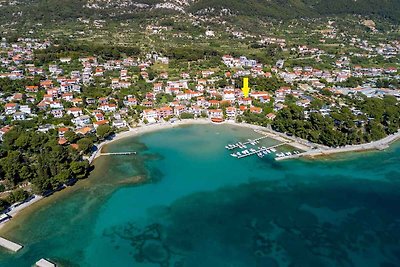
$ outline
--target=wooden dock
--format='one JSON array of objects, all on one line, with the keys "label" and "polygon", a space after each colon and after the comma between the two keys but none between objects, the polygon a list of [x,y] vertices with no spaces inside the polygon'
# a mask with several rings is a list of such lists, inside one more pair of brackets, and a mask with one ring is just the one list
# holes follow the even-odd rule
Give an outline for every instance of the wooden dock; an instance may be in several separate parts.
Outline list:
[{"label": "wooden dock", "polygon": [[17,252],[23,248],[23,246],[14,242],[8,240],[4,238],[0,237],[0,246],[5,248],[14,252]]},{"label": "wooden dock", "polygon": [[249,141],[243,143],[239,142],[235,144],[231,145],[229,145],[226,147],[228,150],[232,150],[238,148],[242,147],[241,146],[257,142],[258,141],[269,137],[267,136],[263,136],[258,138],[257,138],[253,140],[249,140]]},{"label": "wooden dock", "polygon": [[116,152],[112,153],[102,153],[99,155],[103,156],[118,155],[133,155],[137,153],[135,152]]},{"label": "wooden dock", "polygon": [[56,267],[56,264],[53,263],[43,258],[41,259],[35,263],[35,266],[40,267]]}]

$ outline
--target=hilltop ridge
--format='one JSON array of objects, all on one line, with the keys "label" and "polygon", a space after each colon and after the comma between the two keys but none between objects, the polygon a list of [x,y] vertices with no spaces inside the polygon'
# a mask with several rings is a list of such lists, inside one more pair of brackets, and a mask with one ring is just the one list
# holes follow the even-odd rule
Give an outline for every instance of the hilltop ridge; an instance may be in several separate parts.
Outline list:
[{"label": "hilltop ridge", "polygon": [[6,1],[0,2],[0,9],[4,15],[0,19],[1,23],[6,21],[15,23],[26,22],[59,21],[80,18],[96,18],[117,20],[142,16],[146,17],[163,14],[170,12],[191,15],[239,15],[262,18],[287,19],[309,17],[334,16],[338,15],[355,14],[366,16],[373,16],[385,18],[395,21],[399,21],[400,15],[400,2],[395,0],[376,1],[372,0],[325,0],[321,1],[313,0],[250,0],[246,1],[234,0],[221,1],[211,0],[140,0],[136,1],[128,0],[72,0],[68,1],[52,0],[17,0],[12,2]]}]

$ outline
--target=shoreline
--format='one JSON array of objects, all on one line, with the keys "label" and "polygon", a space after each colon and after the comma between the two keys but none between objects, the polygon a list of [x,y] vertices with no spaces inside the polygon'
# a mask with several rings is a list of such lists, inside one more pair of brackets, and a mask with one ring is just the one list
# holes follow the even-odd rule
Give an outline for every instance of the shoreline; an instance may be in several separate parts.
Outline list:
[{"label": "shoreline", "polygon": [[[88,159],[89,163],[93,164],[95,160],[101,156],[101,151],[103,147],[114,142],[130,137],[138,136],[140,135],[165,129],[169,129],[186,125],[212,124],[209,120],[205,119],[188,119],[186,120],[172,122],[167,122],[147,125],[143,125],[135,128],[131,128],[127,131],[122,132],[117,134],[110,140],[106,140],[96,145],[97,149]],[[34,194],[33,198],[8,212],[3,213],[8,214],[10,218],[0,223],[0,231],[7,225],[11,225],[11,221],[23,211],[26,210],[30,210],[34,204],[43,202],[44,199],[50,199],[50,197],[54,197],[53,194],[47,197],[35,195]],[[69,188],[73,188],[77,186],[75,184],[74,186],[65,188],[59,192],[57,191],[53,193],[55,193],[70,191],[65,189]]]},{"label": "shoreline", "polygon": [[302,157],[310,159],[315,159],[319,157],[329,156],[337,154],[341,154],[355,152],[378,151],[382,151],[390,147],[390,145],[394,143],[400,139],[400,130],[396,133],[388,136],[382,139],[368,143],[364,144],[354,145],[348,145],[343,147],[331,148],[320,148],[314,149],[295,155],[287,156],[275,159],[277,160],[281,160],[301,158]]},{"label": "shoreline", "polygon": [[277,141],[284,142],[288,145],[301,150],[305,151],[309,151],[311,148],[316,147],[325,149],[329,149],[326,146],[318,144],[312,143],[306,140],[300,138],[288,136],[286,134],[277,132],[270,128],[252,124],[246,123],[239,123],[232,121],[227,120],[222,123],[214,123],[208,119],[201,118],[197,119],[188,119],[176,121],[172,123],[168,122],[157,123],[148,125],[141,125],[135,128],[131,128],[127,131],[122,132],[117,134],[110,140],[106,140],[102,142],[97,145],[97,150],[88,158],[90,165],[98,158],[102,155],[101,150],[107,145],[125,138],[137,136],[144,134],[161,130],[174,128],[186,125],[199,125],[204,124],[227,125],[246,128],[251,129],[260,134],[265,135],[269,138]]},{"label": "shoreline", "polygon": [[[294,159],[303,157],[313,159],[323,156],[327,156],[352,152],[370,151],[373,150],[381,151],[388,148],[393,143],[400,139],[400,130],[396,133],[379,140],[364,144],[354,145],[349,145],[342,147],[334,148],[311,142],[310,141],[293,136],[288,136],[287,134],[278,132],[269,127],[265,127],[242,122],[240,123],[233,121],[226,120],[222,123],[219,123],[215,125],[229,125],[239,127],[245,127],[274,140],[287,143],[286,145],[305,151],[299,154],[277,158],[276,160]],[[159,123],[148,125],[142,125],[135,128],[131,128],[127,131],[116,134],[111,140],[107,140],[101,143],[97,147],[98,149],[90,156],[89,163],[92,164],[94,160],[101,156],[101,151],[103,147],[109,144],[122,139],[165,129],[169,129],[185,125],[214,124],[211,120],[200,118],[202,119],[188,119],[176,121],[172,123],[168,122]]]},{"label": "shoreline", "polygon": [[[400,139],[400,130],[395,134],[386,137],[380,140],[372,142],[367,144],[353,145],[337,148],[332,148],[310,142],[306,140],[292,136],[288,136],[283,133],[277,132],[270,128],[246,123],[239,123],[232,121],[224,121],[223,123],[219,123],[216,125],[223,125],[225,124],[238,127],[245,127],[274,140],[287,143],[287,145],[305,151],[305,152],[299,154],[277,158],[278,161],[282,160],[302,158],[315,159],[320,157],[352,152],[368,151],[373,150],[383,150],[389,147],[389,145]],[[186,125],[190,125],[213,124],[210,120],[201,118],[202,119],[188,119],[171,122],[158,123],[147,125],[140,125],[139,127],[131,128],[127,131],[118,133],[110,140],[106,140],[96,145],[97,149],[88,159],[89,163],[93,164],[95,160],[102,156],[101,151],[107,145],[112,143],[129,137],[133,137],[148,133],[174,128]],[[6,225],[10,224],[9,222],[22,211],[27,210],[34,204],[40,202],[44,199],[48,199],[50,197],[37,196],[35,195],[32,199],[24,203],[8,212],[6,212],[11,218],[0,223],[0,230]]]},{"label": "shoreline", "polygon": [[140,125],[139,127],[131,128],[127,131],[122,132],[118,133],[110,140],[106,140],[102,142],[97,145],[97,149],[88,159],[91,165],[97,158],[101,156],[101,151],[103,147],[114,142],[121,140],[125,138],[137,136],[148,133],[166,129],[169,129],[185,125],[211,124],[210,120],[204,119],[186,119],[184,120],[176,121],[172,123],[170,122],[157,123],[148,125]]}]

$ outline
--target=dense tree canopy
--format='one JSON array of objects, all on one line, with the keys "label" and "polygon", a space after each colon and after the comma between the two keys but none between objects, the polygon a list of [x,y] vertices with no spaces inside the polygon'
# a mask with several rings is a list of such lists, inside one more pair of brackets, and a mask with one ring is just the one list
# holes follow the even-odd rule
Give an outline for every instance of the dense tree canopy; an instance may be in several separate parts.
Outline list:
[{"label": "dense tree canopy", "polygon": [[[28,181],[32,183],[36,192],[40,193],[57,188],[61,184],[65,183],[72,178],[81,178],[85,176],[89,168],[87,161],[81,161],[81,156],[74,150],[58,144],[56,138],[40,132],[23,130],[21,127],[16,126],[3,136],[3,141],[1,148],[3,152],[0,159],[0,166],[1,180],[4,180],[10,184],[15,185],[23,181]],[[88,142],[84,141],[80,143],[86,149],[90,149],[93,143],[90,139]],[[79,164],[79,169],[74,165]]]},{"label": "dense tree canopy", "polygon": [[[311,112],[308,119],[304,115],[304,109],[293,104],[279,111],[272,125],[275,130],[297,136],[311,141],[329,146],[335,147],[353,144],[358,144],[378,140],[396,132],[400,127],[400,106],[394,97],[387,96],[382,99],[376,98],[366,98],[354,101],[363,113],[359,115],[354,115],[348,107],[344,106],[331,111],[330,116],[324,116],[316,112]],[[314,103],[315,107],[322,103]]]},{"label": "dense tree canopy", "polygon": [[98,126],[97,130],[96,128],[96,133],[99,138],[99,139],[103,140],[109,136],[112,132],[112,128],[107,124],[102,125]]}]

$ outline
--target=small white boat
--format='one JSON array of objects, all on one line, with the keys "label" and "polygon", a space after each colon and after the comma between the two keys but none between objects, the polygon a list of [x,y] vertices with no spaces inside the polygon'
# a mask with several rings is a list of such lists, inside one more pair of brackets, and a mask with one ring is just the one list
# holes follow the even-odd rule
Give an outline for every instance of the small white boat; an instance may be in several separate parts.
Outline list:
[{"label": "small white boat", "polygon": [[276,149],[275,148],[271,148],[269,149],[273,152],[276,152]]},{"label": "small white boat", "polygon": [[266,155],[270,153],[270,152],[266,150],[265,149],[262,153]]},{"label": "small white boat", "polygon": [[233,157],[237,157],[237,154],[233,153],[230,155]]},{"label": "small white boat", "polygon": [[257,151],[255,149],[251,148],[250,151],[251,152],[253,153]]},{"label": "small white boat", "polygon": [[260,158],[263,158],[264,156],[264,154],[260,152],[258,154],[257,152],[257,156]]},{"label": "small white boat", "polygon": [[292,153],[290,152],[286,152],[287,157],[288,156],[292,155]]}]

